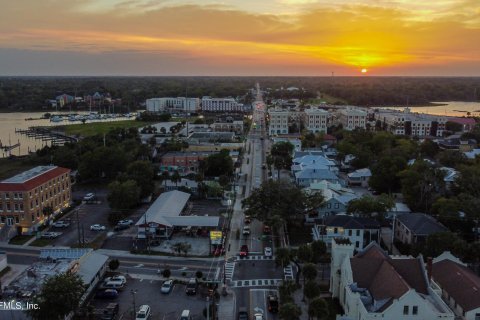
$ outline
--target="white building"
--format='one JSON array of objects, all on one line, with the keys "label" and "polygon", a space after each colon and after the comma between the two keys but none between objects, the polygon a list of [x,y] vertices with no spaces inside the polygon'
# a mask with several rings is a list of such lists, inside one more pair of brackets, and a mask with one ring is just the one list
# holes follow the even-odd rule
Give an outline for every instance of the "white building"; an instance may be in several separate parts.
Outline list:
[{"label": "white building", "polygon": [[147,111],[152,112],[169,112],[173,113],[178,112],[187,112],[192,113],[197,112],[200,108],[200,100],[197,98],[191,98],[179,97],[175,98],[171,97],[163,97],[161,98],[152,98],[146,100],[146,105]]},{"label": "white building", "polygon": [[268,112],[270,121],[269,122],[269,135],[284,134],[288,134],[288,128],[289,112],[290,111],[276,108],[274,109],[270,109]]},{"label": "white building", "polygon": [[246,106],[237,102],[234,98],[212,98],[207,96],[203,96],[201,102],[201,107],[202,111],[207,112],[244,112],[248,111]]},{"label": "white building", "polygon": [[361,110],[357,108],[347,107],[349,108],[339,110],[339,121],[343,126],[344,129],[350,131],[358,128],[362,129],[366,129],[366,124],[367,112]]},{"label": "white building", "polygon": [[445,131],[445,125],[448,118],[442,116],[417,113],[412,113],[409,108],[406,108],[402,111],[387,109],[380,109],[374,113],[375,119],[381,122],[382,128],[391,132],[396,135],[403,135],[423,137],[424,136],[435,136],[439,137],[443,136],[443,132]]},{"label": "white building", "polygon": [[311,132],[315,132],[313,133],[320,132],[327,133],[327,129],[328,115],[329,115],[328,111],[321,109],[316,108],[313,108],[309,109],[305,109],[306,128]]},{"label": "white building", "polygon": [[453,320],[455,315],[430,286],[424,262],[421,256],[417,258],[402,256],[388,256],[377,243],[373,242],[364,249],[354,256],[354,245],[347,239],[336,238],[332,242],[332,251],[330,289],[333,298],[338,298],[344,312],[342,319],[348,320],[399,319],[432,319]]}]

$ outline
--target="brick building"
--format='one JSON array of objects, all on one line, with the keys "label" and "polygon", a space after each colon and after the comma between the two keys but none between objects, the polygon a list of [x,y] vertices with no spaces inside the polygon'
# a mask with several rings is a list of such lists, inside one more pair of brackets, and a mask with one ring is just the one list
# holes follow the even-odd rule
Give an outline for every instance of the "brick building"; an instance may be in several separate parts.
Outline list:
[{"label": "brick building", "polygon": [[50,207],[53,209],[54,214],[58,213],[62,210],[70,206],[71,194],[70,169],[54,166],[39,166],[7,179],[0,182],[0,228],[5,228],[10,229],[15,226],[17,234],[27,233],[34,231],[35,227],[44,223],[48,217],[44,209]]}]

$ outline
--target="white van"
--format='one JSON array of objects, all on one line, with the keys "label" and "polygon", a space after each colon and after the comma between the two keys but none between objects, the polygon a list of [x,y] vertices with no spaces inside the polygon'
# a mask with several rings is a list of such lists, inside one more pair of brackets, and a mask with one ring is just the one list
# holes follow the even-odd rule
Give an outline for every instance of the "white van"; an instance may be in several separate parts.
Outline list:
[{"label": "white van", "polygon": [[180,320],[192,320],[192,317],[190,315],[190,310],[183,310],[181,314]]},{"label": "white van", "polygon": [[144,320],[149,319],[151,315],[151,311],[149,306],[147,305],[141,305],[136,315],[136,319],[134,320]]}]

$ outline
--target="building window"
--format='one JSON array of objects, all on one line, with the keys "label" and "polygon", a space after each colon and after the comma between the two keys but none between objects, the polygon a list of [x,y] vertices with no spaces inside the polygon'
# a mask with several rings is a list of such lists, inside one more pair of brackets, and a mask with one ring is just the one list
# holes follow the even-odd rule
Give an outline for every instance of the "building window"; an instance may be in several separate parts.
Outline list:
[{"label": "building window", "polygon": [[19,221],[19,216],[15,216],[15,223],[17,223],[18,225]]},{"label": "building window", "polygon": [[360,230],[356,230],[356,235],[357,237],[360,236]]},{"label": "building window", "polygon": [[35,215],[32,214],[31,217],[32,218],[32,222],[36,221],[35,220]]},{"label": "building window", "polygon": [[339,208],[339,204],[337,203],[335,203],[335,209],[338,209]]},{"label": "building window", "polygon": [[359,240],[358,242],[357,240],[355,244],[356,248],[359,248],[360,246]]},{"label": "building window", "polygon": [[352,230],[348,230],[348,235],[351,236],[352,236]]},{"label": "building window", "polygon": [[413,315],[417,315],[418,313],[418,306],[413,306],[412,309],[412,313]]},{"label": "building window", "polygon": [[338,233],[338,228],[334,228],[334,232],[335,234]]},{"label": "building window", "polygon": [[404,315],[408,315],[409,313],[409,306],[404,306],[403,309],[403,313]]}]

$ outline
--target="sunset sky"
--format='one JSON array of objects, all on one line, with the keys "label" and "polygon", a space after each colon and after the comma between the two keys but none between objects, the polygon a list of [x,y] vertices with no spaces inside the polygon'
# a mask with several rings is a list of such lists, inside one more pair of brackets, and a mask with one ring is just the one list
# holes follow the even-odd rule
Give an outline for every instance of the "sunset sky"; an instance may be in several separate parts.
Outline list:
[{"label": "sunset sky", "polygon": [[480,76],[480,0],[227,0],[221,1],[155,0],[0,0],[0,75],[288,75],[329,76],[333,72],[337,75]]}]

